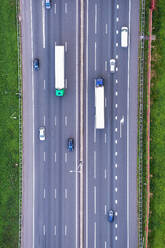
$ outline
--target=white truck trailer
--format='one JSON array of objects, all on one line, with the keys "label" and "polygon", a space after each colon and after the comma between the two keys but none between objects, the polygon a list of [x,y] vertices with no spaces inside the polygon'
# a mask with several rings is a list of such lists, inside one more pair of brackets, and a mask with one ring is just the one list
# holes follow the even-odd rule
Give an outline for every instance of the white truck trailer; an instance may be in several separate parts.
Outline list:
[{"label": "white truck trailer", "polygon": [[126,27],[122,27],[121,30],[121,47],[126,48],[128,47],[128,28]]},{"label": "white truck trailer", "polygon": [[55,48],[55,82],[56,96],[63,96],[64,94],[64,52],[65,54],[64,46],[62,45],[56,45]]},{"label": "white truck trailer", "polygon": [[98,78],[96,79],[95,90],[95,125],[96,129],[104,129],[105,127],[105,118],[104,114],[105,110],[104,103],[104,80],[102,78]]}]

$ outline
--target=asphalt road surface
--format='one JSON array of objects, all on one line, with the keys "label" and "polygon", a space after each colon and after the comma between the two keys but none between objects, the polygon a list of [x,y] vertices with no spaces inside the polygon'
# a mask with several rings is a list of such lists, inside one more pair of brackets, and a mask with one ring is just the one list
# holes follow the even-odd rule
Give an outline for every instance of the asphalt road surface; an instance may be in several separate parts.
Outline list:
[{"label": "asphalt road surface", "polygon": [[[138,24],[139,0],[106,0],[102,1],[96,0],[84,0],[84,149],[84,160],[82,165],[79,160],[79,131],[80,67],[80,8],[81,1],[77,0],[72,1],[68,0],[52,0],[51,10],[45,10],[44,1],[21,0],[22,34],[23,86],[23,137],[24,141],[23,198],[22,238],[22,247],[44,248],[59,247],[80,247],[79,238],[79,186],[80,166],[83,165],[84,177],[84,248],[93,248],[123,247],[132,248],[137,247],[137,226],[136,191],[137,123],[137,100],[138,92],[137,88],[138,76]],[[65,46],[65,97],[55,97],[54,54],[55,44]],[[95,117],[94,80],[99,76],[103,76],[105,84],[105,130],[95,130]],[[120,41],[120,31],[122,26],[127,26],[129,30],[129,48],[121,48]],[[67,152],[67,139],[70,137],[74,138],[75,148],[73,152]],[[42,142],[39,139],[39,129],[42,125],[46,129],[46,140]],[[32,63],[34,58],[40,58],[40,71],[33,71]],[[110,209],[115,210],[114,223],[107,222],[107,213]],[[116,70],[114,74],[110,73],[110,66],[109,62],[112,57],[116,60]]]}]

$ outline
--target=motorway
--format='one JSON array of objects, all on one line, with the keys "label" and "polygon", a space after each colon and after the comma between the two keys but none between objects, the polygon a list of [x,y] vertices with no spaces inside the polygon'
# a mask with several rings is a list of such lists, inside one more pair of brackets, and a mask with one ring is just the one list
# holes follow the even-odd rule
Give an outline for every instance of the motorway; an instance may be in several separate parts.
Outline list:
[{"label": "motorway", "polygon": [[[137,189],[136,178],[137,144],[137,101],[138,91],[137,87],[138,77],[138,26],[139,0],[106,0],[102,1],[98,0],[84,1],[84,56],[83,107],[84,125],[84,161],[80,163],[80,78],[80,19],[81,1],[77,0],[52,0],[52,6],[51,10],[45,10],[44,1],[21,0],[22,34],[23,89],[23,136],[24,142],[23,159],[24,163],[23,172],[23,202],[22,235],[22,247],[27,248],[80,247],[80,198],[80,165],[84,175],[84,193],[83,197],[84,207],[83,221],[84,233],[84,248],[111,247],[119,248],[123,247],[132,248],[137,247],[137,214],[136,201]],[[94,81],[97,76],[103,76],[105,83],[105,130],[95,130]],[[54,83],[55,79],[54,72],[55,63],[54,58],[54,45],[65,45],[65,97],[56,97]],[[122,26],[127,26],[129,30],[129,47],[125,49],[120,47],[120,30]],[[73,137],[75,142],[74,152],[67,152],[67,141],[68,137]],[[43,143],[39,139],[39,129],[42,125],[46,127],[46,139]],[[115,211],[114,223],[109,223],[107,219],[107,212],[110,208]],[[114,74],[110,73],[109,62],[111,58],[116,58],[116,70]],[[40,71],[33,71],[32,61],[36,56],[40,61]]]}]

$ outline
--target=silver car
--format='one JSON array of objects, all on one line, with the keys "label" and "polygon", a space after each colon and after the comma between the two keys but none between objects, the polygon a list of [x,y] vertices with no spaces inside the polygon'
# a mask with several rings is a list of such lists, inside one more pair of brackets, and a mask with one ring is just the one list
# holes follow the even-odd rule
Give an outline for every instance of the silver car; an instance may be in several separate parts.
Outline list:
[{"label": "silver car", "polygon": [[39,130],[39,139],[42,141],[46,140],[45,139],[45,127],[40,127]]},{"label": "silver car", "polygon": [[116,62],[115,64],[115,59],[111,59],[110,62],[110,72],[113,73],[115,72],[115,66]]}]

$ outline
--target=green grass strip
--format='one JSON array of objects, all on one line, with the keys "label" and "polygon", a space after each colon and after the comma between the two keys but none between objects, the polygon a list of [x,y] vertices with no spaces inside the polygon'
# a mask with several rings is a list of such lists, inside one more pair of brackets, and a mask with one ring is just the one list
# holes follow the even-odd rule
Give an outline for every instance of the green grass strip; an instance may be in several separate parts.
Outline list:
[{"label": "green grass strip", "polygon": [[16,19],[16,5],[15,0],[1,1],[0,8],[0,56],[0,248],[16,248],[18,244],[18,239],[19,217],[18,219],[19,207],[18,201],[19,195],[19,189],[18,185],[19,173],[18,165],[19,161],[19,151],[18,147],[19,141],[19,128],[18,121],[19,119],[18,96],[15,95],[18,91],[17,72],[18,68],[17,53]]},{"label": "green grass strip", "polygon": [[156,248],[165,248],[165,0],[156,0],[156,9],[153,13],[153,32],[156,36],[156,40],[152,42],[153,49],[152,54],[152,64],[151,99],[151,159],[151,191],[152,195],[151,197],[150,206],[149,243],[149,247]]}]

